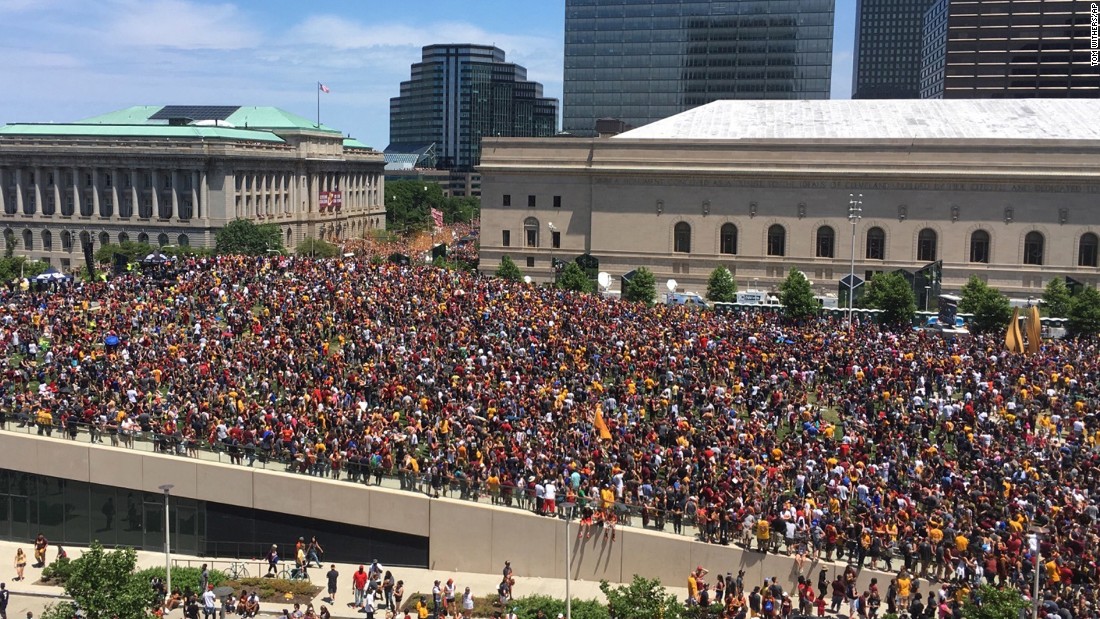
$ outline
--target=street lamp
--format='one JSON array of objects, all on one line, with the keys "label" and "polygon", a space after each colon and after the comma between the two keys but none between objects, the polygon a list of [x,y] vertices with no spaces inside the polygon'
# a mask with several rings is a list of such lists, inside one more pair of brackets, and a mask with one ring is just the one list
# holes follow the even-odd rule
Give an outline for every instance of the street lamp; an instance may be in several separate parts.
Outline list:
[{"label": "street lamp", "polygon": [[558,229],[552,222],[548,222],[548,227],[551,232],[550,252],[551,262],[551,269],[554,282],[557,283],[558,275],[554,258],[554,233],[558,231]]},{"label": "street lamp", "polygon": [[570,551],[571,541],[569,527],[575,505],[577,505],[573,502],[566,502],[561,504],[565,511],[565,568],[566,574],[565,578],[566,598],[566,608],[565,619],[571,619],[570,569],[571,565]]},{"label": "street lamp", "polygon": [[931,289],[932,289],[931,285],[927,285],[924,287],[925,291],[925,301],[924,308],[925,312],[930,311],[930,303]]},{"label": "street lamp", "polygon": [[850,274],[849,283],[848,316],[849,327],[850,333],[853,328],[853,322],[854,292],[855,284],[854,277],[856,242],[856,229],[858,222],[862,216],[862,194],[855,195],[850,193],[848,218],[852,226]]},{"label": "street lamp", "polygon": [[170,490],[174,487],[173,484],[165,484],[158,487],[164,492],[165,508],[165,526],[164,535],[165,557],[166,579],[166,599],[171,597],[171,564],[170,541],[170,525],[169,504]]}]

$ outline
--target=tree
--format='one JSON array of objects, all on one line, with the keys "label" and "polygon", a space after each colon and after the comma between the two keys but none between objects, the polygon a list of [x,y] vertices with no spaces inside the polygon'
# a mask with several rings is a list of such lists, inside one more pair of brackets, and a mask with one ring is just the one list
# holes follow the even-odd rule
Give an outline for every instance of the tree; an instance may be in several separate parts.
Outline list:
[{"label": "tree", "polygon": [[1064,318],[1068,316],[1072,297],[1071,293],[1063,278],[1055,277],[1050,280],[1045,288],[1042,299],[1047,311],[1047,314],[1052,317]]},{"label": "tree", "polygon": [[653,303],[656,297],[656,281],[652,272],[644,266],[636,270],[634,275],[628,282],[624,291],[622,291],[622,295],[625,300],[644,303],[650,305]]},{"label": "tree", "polygon": [[284,248],[280,231],[277,225],[271,224],[258,225],[248,219],[235,219],[216,232],[216,251],[221,254],[237,254],[262,255],[270,251],[282,252]]},{"label": "tree", "polygon": [[683,606],[674,595],[668,593],[658,579],[647,579],[635,574],[630,585],[611,586],[605,579],[600,582],[600,589],[605,595],[610,616],[619,619],[651,619],[660,617],[664,619],[677,619],[682,616]]},{"label": "tree", "polygon": [[496,276],[503,279],[511,281],[522,281],[523,275],[519,268],[509,256],[503,256],[496,272]]},{"label": "tree", "polygon": [[4,258],[13,258],[14,252],[18,245],[18,240],[14,232],[9,229],[4,232],[4,241],[5,245],[4,254]]},{"label": "tree", "polygon": [[820,305],[814,297],[812,287],[809,281],[803,273],[792,267],[788,275],[779,287],[779,299],[784,308],[784,315],[788,318],[794,320],[801,320],[812,317],[819,311]]},{"label": "tree", "polygon": [[730,271],[725,266],[721,266],[714,269],[710,275],[706,295],[708,300],[715,302],[732,302],[736,301],[737,285]]},{"label": "tree", "polygon": [[113,263],[115,253],[126,255],[127,262],[138,262],[154,250],[148,243],[127,240],[120,243],[109,243],[101,246],[95,251],[94,256],[96,262],[103,263]]},{"label": "tree", "polygon": [[72,561],[69,578],[65,581],[64,590],[84,612],[87,619],[137,619],[146,617],[157,596],[147,581],[134,574],[136,563],[136,553],[131,547],[107,552],[97,540],[78,558]]},{"label": "tree", "polygon": [[1022,611],[1029,608],[1030,604],[1017,589],[1011,587],[999,588],[988,585],[981,585],[970,598],[963,602],[962,616],[967,619],[1019,619]]},{"label": "tree", "polygon": [[589,293],[593,291],[593,283],[587,276],[581,267],[575,262],[571,262],[566,265],[558,279],[557,286],[562,289],[578,292]]},{"label": "tree", "polygon": [[22,256],[0,258],[0,283],[9,282],[20,277],[31,279],[45,271],[50,266],[43,262],[30,260]]},{"label": "tree", "polygon": [[872,278],[861,302],[864,306],[882,310],[882,319],[885,324],[894,325],[907,325],[911,322],[916,312],[916,299],[911,287],[906,279],[900,273],[879,273]]},{"label": "tree", "polygon": [[973,314],[970,323],[970,330],[975,333],[988,333],[995,332],[1005,329],[1011,319],[1012,311],[1008,298],[995,288],[991,287],[973,274],[961,290],[961,298],[958,308],[960,312]]},{"label": "tree", "polygon": [[297,245],[295,250],[298,255],[320,258],[334,258],[340,255],[340,248],[336,245],[323,240],[311,237],[307,237]]},{"label": "tree", "polygon": [[1100,291],[1090,286],[1083,288],[1078,294],[1073,297],[1068,314],[1067,331],[1075,337],[1092,336],[1100,333]]}]

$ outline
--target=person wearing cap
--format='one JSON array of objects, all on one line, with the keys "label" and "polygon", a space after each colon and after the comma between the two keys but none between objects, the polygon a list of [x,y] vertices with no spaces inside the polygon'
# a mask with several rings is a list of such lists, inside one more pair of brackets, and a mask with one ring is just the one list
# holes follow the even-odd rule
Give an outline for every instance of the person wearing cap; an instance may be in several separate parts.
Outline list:
[{"label": "person wearing cap", "polygon": [[214,586],[211,584],[207,586],[206,590],[202,595],[202,602],[204,619],[213,619],[216,613],[217,598],[213,590]]},{"label": "person wearing cap", "polygon": [[278,565],[279,561],[278,546],[273,543],[267,555],[267,561],[269,565],[267,573],[268,576],[274,576],[278,574]]}]

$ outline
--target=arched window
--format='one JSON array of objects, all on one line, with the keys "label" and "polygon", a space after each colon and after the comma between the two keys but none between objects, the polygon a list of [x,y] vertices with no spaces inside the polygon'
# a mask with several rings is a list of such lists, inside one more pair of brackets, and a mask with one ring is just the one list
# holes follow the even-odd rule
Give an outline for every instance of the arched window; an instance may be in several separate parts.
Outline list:
[{"label": "arched window", "polygon": [[148,244],[149,240],[149,237],[147,233],[141,232],[138,236],[137,242],[140,243],[144,244]]},{"label": "arched window", "polygon": [[768,228],[767,243],[767,254],[770,256],[785,256],[785,242],[786,232],[784,227],[778,224],[774,224]]},{"label": "arched window", "polygon": [[73,251],[72,250],[73,241],[71,232],[67,231],[61,231],[61,242],[63,251],[69,252]]},{"label": "arched window", "polygon": [[883,229],[879,227],[870,227],[866,234],[866,259],[873,260],[885,260],[885,234]]},{"label": "arched window", "polygon": [[286,239],[285,243],[288,247],[291,245],[292,239],[292,231],[289,227],[286,231]]},{"label": "arched window", "polygon": [[189,239],[188,235],[184,234],[180,234],[177,238],[177,245],[181,247],[189,247]]},{"label": "arched window", "polygon": [[723,254],[733,255],[737,254],[738,229],[733,223],[725,223],[720,230],[720,253]]},{"label": "arched window", "polygon": [[937,235],[935,231],[929,228],[924,228],[919,232],[917,242],[917,251],[916,260],[924,262],[934,262],[937,258]]},{"label": "arched window", "polygon": [[1042,234],[1036,231],[1032,231],[1025,236],[1024,245],[1024,255],[1023,263],[1029,265],[1042,265],[1044,257],[1044,238]]},{"label": "arched window", "polygon": [[969,261],[973,263],[988,263],[990,259],[990,236],[988,232],[984,230],[976,230],[971,234],[970,241],[970,257]]},{"label": "arched window", "polygon": [[22,233],[23,241],[23,249],[29,251],[34,250],[34,242],[33,235],[32,231],[28,229],[24,229]]},{"label": "arched window", "polygon": [[525,240],[525,247],[539,247],[539,223],[537,219],[532,217],[527,217],[524,222]]},{"label": "arched window", "polygon": [[124,232],[120,232],[118,236],[118,243],[121,244],[127,242],[129,239],[128,234]]},{"label": "arched window", "polygon": [[101,232],[99,235],[99,242],[101,247],[110,243],[110,238],[108,232]]},{"label": "arched window", "polygon": [[816,257],[830,258],[834,257],[835,236],[835,232],[833,228],[829,226],[822,226],[818,228],[816,236]]},{"label": "arched window", "polygon": [[43,230],[41,234],[42,248],[46,251],[52,251],[52,232],[49,230]]},{"label": "arched window", "polygon": [[1087,233],[1081,236],[1079,243],[1078,265],[1088,267],[1098,267],[1098,246],[1100,246],[1100,239],[1095,233]]},{"label": "arched window", "polygon": [[691,229],[690,224],[683,222],[678,222],[674,228],[674,252],[681,253],[690,253],[691,249]]},{"label": "arched window", "polygon": [[87,231],[83,231],[79,233],[80,243],[80,248],[81,250],[89,244],[91,243],[91,234]]},{"label": "arched window", "polygon": [[158,235],[158,246],[163,247],[169,245],[170,241],[169,237],[166,233],[162,233]]}]

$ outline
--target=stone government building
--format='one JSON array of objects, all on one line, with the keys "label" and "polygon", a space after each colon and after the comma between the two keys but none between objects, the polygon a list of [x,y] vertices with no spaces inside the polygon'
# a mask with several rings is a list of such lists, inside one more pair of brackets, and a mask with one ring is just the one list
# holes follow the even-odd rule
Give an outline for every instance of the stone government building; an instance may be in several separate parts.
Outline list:
[{"label": "stone government building", "polygon": [[[682,290],[704,291],[709,272],[719,264],[729,267],[741,287],[773,288],[793,266],[807,273],[817,292],[836,291],[850,268],[853,228],[848,217],[850,194],[862,194],[862,216],[855,228],[855,272],[860,277],[902,269],[912,272],[942,260],[942,291],[958,290],[972,273],[1013,295],[1038,295],[1051,277],[1067,275],[1094,287],[1100,277],[1100,100],[988,100],[718,101],[613,137],[601,139],[487,139],[480,168],[483,175],[481,270],[491,274],[506,254],[526,273],[542,281],[552,278],[551,259],[570,260],[588,252],[600,260],[600,269],[617,277],[641,265],[652,269],[660,281],[675,277]],[[918,290],[918,305],[929,302]]]},{"label": "stone government building", "polygon": [[213,246],[216,231],[237,217],[278,225],[289,248],[308,236],[334,241],[362,236],[368,229],[385,227],[382,154],[334,129],[270,106],[136,106],[69,124],[10,124],[0,128],[0,229],[17,240],[17,254],[45,261],[65,271],[82,264],[81,241],[90,240],[97,246],[129,240],[159,245]]}]

